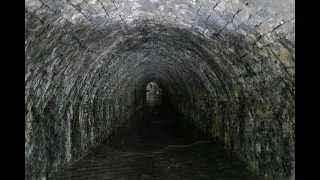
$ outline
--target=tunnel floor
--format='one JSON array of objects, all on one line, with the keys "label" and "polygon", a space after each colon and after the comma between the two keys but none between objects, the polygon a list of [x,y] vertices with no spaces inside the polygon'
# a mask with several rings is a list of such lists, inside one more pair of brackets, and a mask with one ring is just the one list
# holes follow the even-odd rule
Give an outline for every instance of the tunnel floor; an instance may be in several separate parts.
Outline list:
[{"label": "tunnel floor", "polygon": [[146,106],[147,107],[139,111],[123,124],[116,129],[110,138],[101,143],[98,147],[93,150],[85,157],[71,166],[59,177],[55,180],[87,180],[92,179],[133,180],[181,180],[250,180],[258,180],[262,179],[249,172],[243,163],[230,157],[219,144],[209,139],[207,135],[199,131],[191,124],[182,117],[178,112],[166,111],[163,108]]}]

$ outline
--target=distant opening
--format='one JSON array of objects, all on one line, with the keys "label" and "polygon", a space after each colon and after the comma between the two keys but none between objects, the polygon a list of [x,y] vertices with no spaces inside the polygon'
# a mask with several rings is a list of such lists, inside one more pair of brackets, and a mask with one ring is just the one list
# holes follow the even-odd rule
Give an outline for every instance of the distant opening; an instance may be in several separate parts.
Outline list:
[{"label": "distant opening", "polygon": [[154,108],[161,105],[162,103],[162,90],[157,83],[153,82],[149,82],[146,87],[146,106],[152,108]]}]

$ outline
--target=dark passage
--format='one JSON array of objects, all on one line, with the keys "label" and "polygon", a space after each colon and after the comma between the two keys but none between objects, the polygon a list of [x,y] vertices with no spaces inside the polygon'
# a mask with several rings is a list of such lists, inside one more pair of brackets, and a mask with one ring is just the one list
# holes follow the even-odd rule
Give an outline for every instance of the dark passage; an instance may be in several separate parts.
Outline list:
[{"label": "dark passage", "polygon": [[[219,0],[181,0],[177,1],[149,0],[60,0],[25,0],[25,180],[41,180],[64,179],[76,180],[95,179],[196,179],[229,180],[260,179],[247,172],[260,176],[267,180],[295,180],[295,4],[293,0],[268,1],[270,0],[241,1]],[[221,146],[211,140],[220,141]]]},{"label": "dark passage", "polygon": [[164,108],[159,101],[159,99],[154,98],[155,102],[148,101],[144,109],[139,111],[123,125],[119,125],[110,138],[105,141],[81,160],[70,167],[56,180],[69,179],[75,180],[94,179],[137,180],[147,180],[152,179],[171,180],[177,179],[186,180],[193,180],[197,179],[206,180],[214,179],[227,180],[241,180],[250,179],[259,180],[259,178],[248,171],[242,162],[230,157],[217,142],[212,141],[206,134],[196,129],[191,123],[172,108]]}]

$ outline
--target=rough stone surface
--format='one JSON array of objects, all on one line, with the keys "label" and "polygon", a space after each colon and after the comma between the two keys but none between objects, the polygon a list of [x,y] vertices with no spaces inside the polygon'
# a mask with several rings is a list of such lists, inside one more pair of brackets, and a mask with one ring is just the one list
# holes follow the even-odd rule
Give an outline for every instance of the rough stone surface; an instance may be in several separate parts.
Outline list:
[{"label": "rough stone surface", "polygon": [[164,89],[164,96],[184,114],[190,117],[198,127],[224,142],[227,149],[236,154],[246,162],[252,171],[262,174],[268,179],[294,179],[295,165],[294,147],[295,109],[294,99],[295,93],[295,7],[294,0],[261,0],[257,1],[243,0],[188,1],[182,0],[72,0],[68,1],[38,0],[26,0],[25,5],[25,118],[25,159],[26,179],[48,179],[83,156],[111,133],[115,125],[122,122],[142,106],[142,98],[146,84],[151,81],[157,82]]}]

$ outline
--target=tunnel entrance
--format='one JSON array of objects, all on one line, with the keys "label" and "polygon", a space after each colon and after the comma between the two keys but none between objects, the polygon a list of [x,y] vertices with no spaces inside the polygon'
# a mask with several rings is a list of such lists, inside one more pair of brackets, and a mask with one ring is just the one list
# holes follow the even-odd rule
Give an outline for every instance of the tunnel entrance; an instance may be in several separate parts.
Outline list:
[{"label": "tunnel entrance", "polygon": [[[186,180],[209,179],[232,180],[259,179],[240,169],[246,165],[254,172],[272,180],[290,180],[295,179],[295,2],[291,0],[270,1],[266,0],[210,1],[201,0],[193,1],[162,1],[150,0],[110,1],[106,0],[92,1],[75,0],[61,1],[26,0],[25,5],[25,180],[48,179],[65,170],[68,175],[62,179],[82,180],[103,179],[119,180],[160,179],[166,180],[177,179]],[[220,142],[229,153],[243,160],[245,164],[230,163],[223,155],[224,151],[217,148],[210,138]],[[89,152],[108,138],[115,138],[115,141],[106,147],[102,145],[86,157]],[[84,159],[67,170],[65,169],[83,157]],[[202,140],[201,131],[207,133]]]},{"label": "tunnel entrance", "polygon": [[157,83],[153,82],[149,82],[146,86],[145,104],[145,107],[149,110],[153,111],[157,111],[157,110],[162,104],[162,90]]}]

